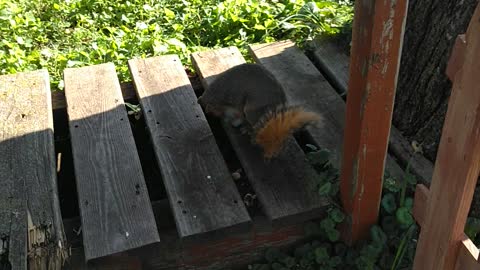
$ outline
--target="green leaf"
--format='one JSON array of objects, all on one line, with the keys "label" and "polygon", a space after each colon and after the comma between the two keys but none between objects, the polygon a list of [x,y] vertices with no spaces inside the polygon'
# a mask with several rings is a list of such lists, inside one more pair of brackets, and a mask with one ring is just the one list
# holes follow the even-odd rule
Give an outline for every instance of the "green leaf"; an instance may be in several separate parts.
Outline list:
[{"label": "green leaf", "polygon": [[384,245],[386,244],[387,240],[387,236],[384,232],[378,225],[375,225],[371,227],[370,232],[372,239],[373,242],[383,246]]},{"label": "green leaf", "polygon": [[323,219],[320,223],[320,227],[325,230],[327,230],[334,229],[335,227],[335,222],[330,218],[327,218]]},{"label": "green leaf", "polygon": [[398,222],[403,225],[408,226],[409,226],[414,223],[414,220],[412,216],[409,211],[409,209],[405,207],[400,207],[396,212],[396,217]]},{"label": "green leaf", "polygon": [[318,191],[319,195],[324,196],[328,195],[330,193],[332,186],[333,185],[329,182],[324,183],[321,187],[320,187]]},{"label": "green leaf", "polygon": [[480,231],[480,219],[472,217],[468,217],[467,220],[465,227],[465,233],[471,240],[475,239],[477,235]]},{"label": "green leaf", "polygon": [[327,229],[326,232],[328,238],[331,242],[335,242],[339,240],[340,236],[340,234],[338,230],[334,229]]},{"label": "green leaf", "polygon": [[318,264],[322,264],[322,263],[327,261],[329,259],[329,255],[327,249],[324,247],[318,247],[320,248],[316,248],[314,252],[315,256],[315,260]]},{"label": "green leaf", "polygon": [[175,17],[175,13],[171,10],[165,7],[164,10],[165,16],[170,19],[176,18]]},{"label": "green leaf", "polygon": [[307,154],[307,158],[312,165],[323,165],[327,163],[329,161],[330,153],[328,150],[324,149],[322,149],[322,150],[314,152],[309,153]]},{"label": "green leaf", "polygon": [[395,196],[391,193],[388,193],[384,195],[381,202],[382,207],[384,208],[387,213],[393,214],[395,211],[395,210],[397,207],[395,200]]},{"label": "green leaf", "polygon": [[345,218],[345,214],[343,212],[336,208],[333,209],[333,210],[329,212],[329,215],[332,220],[337,223],[341,223]]}]

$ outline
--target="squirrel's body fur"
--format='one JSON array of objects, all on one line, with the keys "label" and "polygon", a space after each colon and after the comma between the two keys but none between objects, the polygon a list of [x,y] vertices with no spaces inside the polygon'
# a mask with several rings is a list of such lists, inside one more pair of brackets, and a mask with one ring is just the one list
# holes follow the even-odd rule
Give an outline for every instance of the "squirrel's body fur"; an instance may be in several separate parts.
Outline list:
[{"label": "squirrel's body fur", "polygon": [[282,148],[284,141],[295,131],[320,120],[320,114],[306,111],[301,106],[287,106],[287,101],[283,87],[268,70],[257,64],[240,64],[218,75],[209,87],[198,100],[199,104],[203,106],[206,113],[212,113],[217,116],[232,119],[237,122],[246,123],[252,132],[252,141],[263,149],[265,158],[271,158],[277,155]]}]

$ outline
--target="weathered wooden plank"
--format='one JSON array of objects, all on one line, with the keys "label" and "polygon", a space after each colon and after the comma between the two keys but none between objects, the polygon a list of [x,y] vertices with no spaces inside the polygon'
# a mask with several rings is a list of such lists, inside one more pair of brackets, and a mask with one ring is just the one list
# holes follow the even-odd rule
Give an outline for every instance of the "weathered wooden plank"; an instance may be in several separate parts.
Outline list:
[{"label": "weathered wooden plank", "polygon": [[28,264],[30,269],[59,269],[68,255],[66,248],[65,237],[58,199],[55,167],[53,131],[53,118],[48,74],[46,69],[9,75],[0,76],[0,154],[0,224],[0,255],[8,254],[8,261],[12,269],[26,269]]},{"label": "weathered wooden plank", "polygon": [[[337,46],[335,42],[329,39],[322,39],[314,42],[314,48],[311,54],[314,63],[332,84],[337,92],[343,97],[347,94],[349,67],[350,58]],[[429,184],[433,173],[433,164],[420,153],[416,153],[410,143],[406,140],[398,129],[392,124],[389,141],[389,150],[394,157],[406,166],[408,163],[411,173],[414,175],[424,184]]]},{"label": "weathered wooden plank", "polygon": [[[458,255],[456,259],[455,268],[456,270],[471,269],[480,269],[480,264],[478,261],[479,253],[479,249],[475,245],[464,232],[461,237],[461,242]],[[420,226],[423,226],[425,221],[427,204],[430,197],[430,192],[426,186],[419,184],[416,188],[415,194],[413,211],[413,215],[415,219]]]},{"label": "weathered wooden plank", "polygon": [[81,216],[86,259],[88,260],[135,248],[159,241],[159,238],[141,166],[122,97],[119,84],[113,63],[66,69],[64,73],[65,89],[73,156]]},{"label": "weathered wooden plank", "polygon": [[72,258],[65,269],[79,270],[94,269],[104,270],[111,269],[120,270],[133,268],[126,268],[126,262],[130,263],[130,267],[135,264],[141,263],[143,269],[160,270],[213,270],[236,269],[247,269],[247,265],[263,259],[267,249],[272,248],[284,249],[293,247],[310,239],[304,234],[305,223],[301,223],[284,226],[276,226],[272,228],[270,221],[263,216],[252,216],[252,226],[249,231],[237,231],[220,238],[208,238],[201,241],[183,241],[177,235],[173,218],[168,215],[170,206],[168,200],[151,203],[157,220],[162,220],[162,225],[170,224],[160,230],[161,242],[146,246],[130,252],[120,259],[112,257],[105,261],[97,261],[85,264],[83,257],[83,249],[80,242],[80,237],[72,231],[80,226],[79,219],[71,219],[65,220],[65,229],[73,233],[67,235],[69,241],[72,245]]},{"label": "weathered wooden plank", "polygon": [[461,67],[455,76],[452,90],[435,165],[430,192],[430,199],[427,205],[426,215],[417,246],[414,264],[414,269],[430,270],[437,269],[454,269],[457,256],[465,225],[480,169],[480,142],[479,138],[480,128],[480,84],[478,84],[478,72],[480,68],[480,44],[480,3],[476,9],[466,33],[466,43],[464,59]]},{"label": "weathered wooden plank", "polygon": [[[313,188],[314,181],[311,176],[316,174],[306,161],[304,153],[292,137],[285,143],[285,150],[276,158],[265,164],[261,149],[251,144],[247,135],[241,135],[239,131],[227,125],[223,125],[227,134],[248,177],[267,216],[273,221],[298,222],[323,214],[325,202]],[[192,61],[202,81],[203,85],[207,89],[216,75],[234,66],[246,62],[236,47],[231,47],[192,54]]]},{"label": "weathered wooden plank", "polygon": [[130,60],[128,64],[134,81],[136,91],[145,115],[145,119],[152,139],[155,152],[175,218],[178,231],[181,237],[186,237],[236,226],[246,225],[250,222],[250,218],[239,194],[209,126],[200,106],[180,60],[176,55]]}]

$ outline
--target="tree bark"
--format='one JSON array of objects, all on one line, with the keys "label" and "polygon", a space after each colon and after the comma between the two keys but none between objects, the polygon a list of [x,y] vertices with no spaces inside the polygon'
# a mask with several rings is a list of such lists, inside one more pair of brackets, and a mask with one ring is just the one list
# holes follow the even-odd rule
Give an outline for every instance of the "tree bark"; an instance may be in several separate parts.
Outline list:
[{"label": "tree bark", "polygon": [[411,141],[415,140],[422,145],[425,156],[433,162],[435,159],[452,85],[445,73],[447,63],[457,36],[465,32],[474,10],[480,0],[410,0],[408,11],[400,69],[393,118],[394,125],[402,132],[405,137]]}]

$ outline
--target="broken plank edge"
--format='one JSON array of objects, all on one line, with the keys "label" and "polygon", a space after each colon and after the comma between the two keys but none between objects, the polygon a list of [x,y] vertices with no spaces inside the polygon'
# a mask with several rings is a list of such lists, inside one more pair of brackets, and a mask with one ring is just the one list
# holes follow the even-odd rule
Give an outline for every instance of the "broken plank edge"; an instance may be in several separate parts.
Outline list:
[{"label": "broken plank edge", "polygon": [[[466,234],[463,234],[461,244],[456,263],[456,270],[465,269],[480,269],[480,264],[478,261],[479,253],[480,251]],[[419,225],[419,227],[423,225],[430,193],[429,189],[423,184],[418,184],[416,187],[414,201],[413,214],[414,218]]]}]

